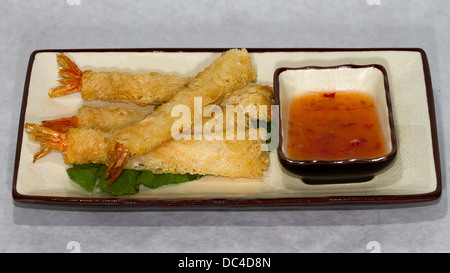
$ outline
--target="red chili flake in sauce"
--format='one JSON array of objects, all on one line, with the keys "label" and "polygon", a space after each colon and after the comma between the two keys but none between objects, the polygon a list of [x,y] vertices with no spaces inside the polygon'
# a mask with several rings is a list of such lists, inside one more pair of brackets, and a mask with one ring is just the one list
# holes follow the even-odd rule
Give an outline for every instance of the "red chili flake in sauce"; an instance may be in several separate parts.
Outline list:
[{"label": "red chili flake in sauce", "polygon": [[336,92],[332,92],[334,93],[328,93],[330,94],[326,93],[324,94],[323,97],[328,98],[335,98],[336,94]]}]

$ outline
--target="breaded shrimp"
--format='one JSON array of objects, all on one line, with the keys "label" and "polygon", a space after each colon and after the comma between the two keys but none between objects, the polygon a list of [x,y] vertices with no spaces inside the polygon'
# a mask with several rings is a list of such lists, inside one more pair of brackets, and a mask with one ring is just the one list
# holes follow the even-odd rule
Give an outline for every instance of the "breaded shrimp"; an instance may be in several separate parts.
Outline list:
[{"label": "breaded shrimp", "polygon": [[208,105],[216,103],[223,99],[228,94],[237,89],[242,88],[256,79],[257,75],[251,58],[246,49],[232,49],[225,52],[208,67],[197,75],[190,83],[188,88],[177,93],[172,100],[159,107],[157,111],[153,112],[141,121],[129,126],[123,128],[114,133],[114,137],[113,141],[117,144],[112,154],[105,176],[109,177],[108,181],[114,181],[124,169],[127,162],[131,155],[143,155],[148,153],[158,146],[174,137],[172,134],[172,125],[178,118],[171,115],[172,109],[178,105],[185,105],[194,113],[194,98],[202,97],[202,110]]},{"label": "breaded shrimp", "polygon": [[[75,128],[98,129],[104,132],[111,132],[132,124],[143,119],[150,111],[142,109],[134,109],[122,107],[98,107],[82,106],[75,116],[43,121],[40,123],[46,127],[65,134],[71,128]],[[239,105],[244,108],[255,107],[256,111],[248,111],[249,118],[255,120],[261,120],[270,121],[271,117],[270,112],[270,107],[274,102],[272,87],[251,83],[243,88],[235,90],[227,95],[218,105],[224,110],[229,106],[235,106]],[[268,113],[259,111],[259,106],[266,106]]]},{"label": "breaded shrimp", "polygon": [[[249,178],[257,178],[262,176],[264,170],[268,169],[269,161],[269,153],[260,148],[263,143],[260,139],[252,140],[171,140],[157,147],[147,154],[140,156],[132,156],[126,164],[125,169],[149,170],[155,173],[194,174],[222,176],[234,178],[240,177]],[[108,153],[113,143],[109,141],[103,132],[97,129],[71,128],[64,134],[41,125],[26,123],[25,127],[31,140],[38,141],[43,149],[35,155],[34,160],[37,160],[52,150],[60,151],[63,155],[66,164],[86,164],[90,163],[103,164],[108,163]],[[114,148],[121,149],[120,145]]]},{"label": "breaded shrimp", "polygon": [[42,125],[49,128],[62,133],[66,133],[71,128],[75,128],[98,129],[104,132],[111,132],[123,127],[133,124],[133,123],[143,119],[148,113],[148,111],[137,109],[133,109],[122,107],[96,107],[82,106],[75,116],[51,120],[42,121]]},{"label": "breaded shrimp", "polygon": [[83,100],[96,100],[117,101],[132,102],[142,106],[153,104],[160,104],[171,100],[175,94],[187,87],[191,78],[172,75],[167,75],[154,72],[146,74],[135,74],[128,72],[94,72],[90,70],[85,71],[81,71],[76,64],[62,53],[57,56],[57,61],[60,66],[59,74],[64,78],[58,81],[64,84],[54,88],[49,91],[49,96],[53,98],[68,95],[80,90]]}]

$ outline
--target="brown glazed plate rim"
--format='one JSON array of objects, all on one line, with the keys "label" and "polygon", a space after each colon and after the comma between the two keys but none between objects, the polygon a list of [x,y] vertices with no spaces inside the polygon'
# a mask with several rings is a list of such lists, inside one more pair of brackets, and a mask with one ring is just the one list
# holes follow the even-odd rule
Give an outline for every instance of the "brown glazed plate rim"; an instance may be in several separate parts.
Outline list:
[{"label": "brown glazed plate rim", "polygon": [[[335,66],[316,66],[294,67],[281,67],[276,69],[274,75],[274,90],[276,102],[278,105],[280,101],[279,75],[284,72],[290,70],[315,70],[338,69],[349,68],[353,69],[368,68],[375,68],[382,71],[385,90],[387,108],[388,110],[389,128],[391,135],[390,141],[392,146],[391,151],[382,156],[374,158],[353,158],[338,160],[323,160],[319,159],[297,160],[289,158],[283,151],[281,147],[283,142],[282,131],[280,128],[279,133],[279,141],[278,154],[281,161],[294,165],[304,165],[304,166],[316,164],[331,165],[366,164],[384,162],[390,160],[396,157],[397,151],[397,141],[392,108],[390,97],[390,90],[387,72],[384,66],[377,64],[360,65],[346,64]],[[281,114],[279,117],[279,124],[281,124]]]},{"label": "brown glazed plate rim", "polygon": [[363,204],[399,204],[432,201],[440,198],[442,190],[442,183],[435,108],[430,70],[426,52],[420,48],[245,48],[251,53],[301,52],[305,53],[320,52],[365,52],[402,51],[417,52],[421,54],[425,80],[431,130],[436,176],[436,187],[434,191],[420,194],[402,195],[378,195],[356,196],[336,196],[314,197],[259,199],[182,199],[173,200],[169,199],[119,198],[88,198],[53,196],[24,195],[17,191],[17,182],[24,129],[24,124],[30,81],[33,63],[37,54],[42,53],[71,52],[149,52],[177,52],[184,53],[207,52],[222,52],[231,48],[115,48],[105,49],[96,48],[92,49],[43,49],[32,52],[29,60],[23,94],[17,142],[12,192],[13,200],[20,203],[35,204],[72,205],[90,206],[103,205],[107,206],[134,207],[142,206],[147,207],[206,207],[210,206],[250,207],[261,206],[265,207],[276,206],[295,206],[320,205],[331,205],[348,204],[352,205]]}]

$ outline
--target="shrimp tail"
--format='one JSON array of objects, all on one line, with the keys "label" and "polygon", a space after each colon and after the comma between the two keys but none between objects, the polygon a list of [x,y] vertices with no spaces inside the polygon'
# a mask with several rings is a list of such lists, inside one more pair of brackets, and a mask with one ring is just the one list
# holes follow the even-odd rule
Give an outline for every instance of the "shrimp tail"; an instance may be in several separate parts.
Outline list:
[{"label": "shrimp tail", "polygon": [[71,128],[77,128],[78,126],[78,120],[77,116],[71,116],[73,117],[69,117],[52,120],[46,120],[41,122],[43,126],[59,132],[61,133],[65,133]]},{"label": "shrimp tail", "polygon": [[41,147],[41,150],[33,156],[33,163],[34,163],[39,159],[43,157],[48,154],[48,153],[52,151],[50,150],[52,149],[48,148]]},{"label": "shrimp tail", "polygon": [[33,162],[41,158],[47,154],[52,150],[63,152],[63,153],[67,151],[67,137],[62,133],[51,129],[44,126],[30,123],[26,123],[25,128],[27,132],[29,137],[31,140],[39,142],[41,146],[41,150],[35,154]]},{"label": "shrimp tail", "polygon": [[125,168],[126,165],[131,156],[130,152],[126,146],[118,142],[116,142],[111,160],[111,161],[108,165],[105,175],[105,178],[108,179],[107,182],[111,186],[114,182],[120,175]]},{"label": "shrimp tail", "polygon": [[57,55],[57,61],[59,65],[59,75],[64,78],[58,81],[63,84],[59,86],[51,89],[50,88],[49,95],[51,98],[63,96],[76,92],[81,90],[83,73],[78,67],[72,60],[62,53]]}]

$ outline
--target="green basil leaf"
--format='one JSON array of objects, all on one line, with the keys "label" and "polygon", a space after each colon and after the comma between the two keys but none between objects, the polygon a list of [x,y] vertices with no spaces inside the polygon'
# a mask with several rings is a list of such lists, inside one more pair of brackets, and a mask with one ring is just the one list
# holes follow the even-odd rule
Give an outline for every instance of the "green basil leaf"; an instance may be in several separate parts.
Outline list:
[{"label": "green basil leaf", "polygon": [[180,183],[196,180],[201,178],[201,175],[180,174],[155,174],[150,171],[124,170],[112,185],[108,185],[107,180],[104,176],[108,167],[103,164],[84,164],[82,165],[74,165],[67,170],[69,177],[87,191],[92,192],[95,187],[99,187],[103,191],[116,196],[125,195],[132,195],[138,193],[139,191],[140,184],[153,189],[164,185]]},{"label": "green basil leaf", "polygon": [[166,185],[170,184],[174,184],[186,182],[196,180],[202,177],[201,175],[179,174],[169,174],[171,173],[163,174],[155,174],[150,171],[142,171],[142,172],[138,179],[139,183],[145,186],[154,189]]},{"label": "green basil leaf", "polygon": [[101,176],[99,178],[98,186],[102,191],[107,192],[116,196],[125,195],[132,195],[138,193],[139,189],[139,184],[137,183],[137,179],[141,172],[134,170],[124,170],[118,178],[116,179],[112,185],[108,185],[107,180],[104,176],[104,174]]},{"label": "green basil leaf", "polygon": [[70,178],[78,184],[83,188],[89,192],[92,192],[95,187],[99,174],[102,165],[96,164],[87,164],[83,165],[74,165],[70,168],[66,170]]}]

